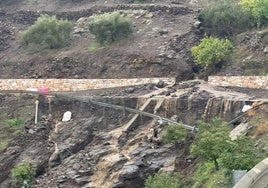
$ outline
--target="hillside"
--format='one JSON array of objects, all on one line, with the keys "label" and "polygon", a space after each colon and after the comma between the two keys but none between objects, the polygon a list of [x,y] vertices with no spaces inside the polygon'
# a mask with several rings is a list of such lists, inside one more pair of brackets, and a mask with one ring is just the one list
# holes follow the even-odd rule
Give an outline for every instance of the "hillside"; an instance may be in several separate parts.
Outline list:
[{"label": "hillside", "polygon": [[[134,4],[123,1],[102,1],[95,1],[91,2],[83,1],[79,2],[63,1],[38,1],[30,2],[25,0],[17,2],[1,1],[1,16],[0,61],[2,68],[1,78],[9,78],[11,74],[15,78],[62,78],[66,77],[71,78],[109,78],[154,77],[175,76],[180,80],[186,80],[191,79],[197,74],[198,68],[194,65],[193,60],[190,54],[190,48],[195,45],[205,32],[195,28],[199,8],[196,2],[155,1],[150,4]],[[69,45],[63,49],[55,50],[43,50],[37,46],[33,46],[26,49],[19,44],[20,32],[24,30],[36,20],[38,16],[43,13],[47,13],[51,15],[57,15],[58,18],[68,18],[75,26]],[[267,65],[266,61],[267,57],[267,31],[253,32],[255,31],[238,35],[235,40],[237,48],[236,53],[231,63],[222,74],[235,75],[264,75],[267,71]],[[133,22],[134,28],[134,33],[132,37],[111,46],[89,50],[92,45],[94,46],[94,36],[89,33],[86,21],[87,17],[95,13],[104,12],[110,12],[115,10],[120,10],[130,17]]]},{"label": "hillside", "polygon": [[[185,79],[193,78],[192,68],[193,64],[189,57],[189,48],[197,39],[192,28],[196,15],[197,9],[183,5],[178,5],[169,3],[165,4],[132,4],[124,3],[122,4],[110,2],[107,4],[97,1],[95,2],[69,3],[59,6],[60,1],[46,2],[40,1],[39,7],[34,5],[28,5],[20,2],[15,12],[10,11],[14,8],[13,4],[9,6],[3,6],[1,20],[2,24],[1,55],[0,53],[1,64],[4,69],[1,74],[1,78],[7,78],[12,74],[14,78],[46,78],[50,77],[55,78],[115,78],[119,77],[124,78],[138,77],[169,76],[179,76],[179,79]],[[31,25],[42,12],[56,15],[60,18],[67,18],[72,21],[75,27],[69,46],[61,50],[44,51],[35,47],[32,49],[24,49],[18,44],[19,32]],[[120,10],[132,19],[134,27],[134,35],[130,38],[115,44],[92,51],[88,49],[92,42],[94,42],[93,37],[88,31],[85,19],[94,13],[109,11]],[[41,7],[46,4],[50,5],[43,10]],[[62,7],[57,10],[57,6]]]},{"label": "hillside", "polygon": [[[52,92],[50,96],[33,93],[0,93],[0,132],[0,188],[19,187],[11,177],[11,168],[22,162],[28,162],[36,168],[36,179],[30,187],[55,188],[60,187],[119,188],[143,188],[146,178],[158,172],[180,173],[181,187],[188,188],[194,185],[193,175],[200,164],[205,162],[199,157],[193,157],[190,153],[190,145],[194,142],[195,134],[189,131],[187,136],[173,144],[164,144],[160,138],[168,125],[160,123],[161,119],[148,117],[144,115],[98,105],[97,101],[131,108],[163,117],[195,127],[198,120],[208,121],[215,117],[220,117],[229,122],[242,114],[242,118],[230,124],[230,129],[243,122],[249,126],[246,134],[254,140],[256,151],[262,151],[258,159],[266,157],[268,145],[267,138],[267,102],[260,104],[254,100],[268,101],[268,89],[254,89],[239,87],[219,87],[213,88],[206,83],[207,75],[222,75],[226,76],[239,75],[257,75],[266,76],[268,72],[268,31],[266,27],[254,28],[228,36],[235,46],[234,53],[218,70],[207,70],[195,64],[190,49],[198,43],[212,29],[203,25],[198,19],[202,7],[200,2],[193,0],[149,0],[145,1],[127,0],[0,0],[0,79],[34,79],[61,78],[78,79],[176,77],[176,84],[171,86],[164,83],[142,85],[109,89],[90,90],[81,92]],[[22,32],[34,23],[41,14],[54,15],[58,18],[67,19],[72,22],[73,30],[66,46],[59,49],[46,49],[38,45],[23,46],[20,42]],[[88,17],[96,14],[117,11],[131,20],[133,25],[133,34],[129,37],[108,45],[101,46],[96,43],[95,36],[88,31]],[[231,187],[229,180],[212,170],[209,176],[217,179],[219,187]],[[34,123],[34,107],[36,100],[39,100],[39,109],[38,124]],[[62,115],[67,111],[72,111],[72,121],[62,123]],[[241,113],[244,104],[253,105],[258,104],[250,113]],[[206,181],[199,188],[208,186]],[[212,35],[221,36],[217,32]],[[153,136],[157,128],[157,136]]]}]

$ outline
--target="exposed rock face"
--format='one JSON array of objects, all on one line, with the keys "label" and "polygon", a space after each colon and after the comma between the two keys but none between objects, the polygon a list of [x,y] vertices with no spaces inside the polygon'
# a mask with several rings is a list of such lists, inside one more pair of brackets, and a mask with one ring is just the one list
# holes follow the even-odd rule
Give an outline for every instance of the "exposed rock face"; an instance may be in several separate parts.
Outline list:
[{"label": "exposed rock face", "polygon": [[[0,167],[1,172],[0,181],[0,186],[8,187],[12,185],[9,176],[10,170],[14,165],[23,161],[28,161],[36,167],[38,176],[33,186],[37,188],[42,187],[46,188],[67,187],[94,187],[135,188],[142,187],[147,176],[159,171],[173,172],[177,169],[189,169],[196,162],[189,155],[189,145],[193,140],[192,136],[187,136],[186,141],[182,141],[174,145],[162,144],[160,135],[167,124],[160,122],[158,118],[154,119],[136,114],[131,114],[122,110],[115,110],[105,107],[101,107],[91,103],[88,96],[64,95],[58,94],[52,100],[49,108],[47,98],[39,98],[42,115],[50,111],[52,115],[42,116],[42,120],[35,126],[29,121],[26,132],[18,136],[0,155],[1,162]],[[179,84],[167,89],[176,97],[153,96],[137,98],[124,98],[120,97],[106,98],[95,96],[95,100],[139,109],[191,125],[195,124],[196,120],[207,119],[216,116],[220,116],[228,120],[238,114],[242,108],[243,102],[227,100],[222,97],[217,96],[207,90],[199,89],[201,81],[193,81]],[[72,111],[72,120],[68,122],[59,122],[66,111]],[[139,90],[140,86],[134,88],[133,95]],[[153,131],[158,129],[158,135]],[[156,90],[157,90],[157,86],[151,86]],[[123,91],[129,94],[124,87]]]},{"label": "exposed rock face", "polygon": [[12,182],[8,177],[10,177],[10,171],[16,164],[21,162],[26,161],[33,165],[36,169],[36,174],[42,174],[47,167],[48,163],[48,157],[52,154],[53,150],[53,145],[48,142],[49,128],[54,123],[50,122],[46,123],[43,121],[38,124],[39,126],[34,128],[35,132],[34,134],[28,133],[28,131],[24,133],[20,134],[15,137],[13,141],[11,141],[6,149],[2,151],[0,157],[1,163],[0,165],[1,173],[0,177],[1,187],[13,187]]},{"label": "exposed rock face", "polygon": [[[57,131],[51,133],[50,140],[54,143],[55,147],[55,151],[54,152],[51,156],[49,160],[49,167],[53,167],[58,165],[59,164],[66,158],[74,153],[81,150],[92,140],[93,136],[92,134],[94,126],[91,125],[99,122],[99,119],[89,118],[90,119],[83,120],[80,121],[75,124],[71,123],[73,122],[59,124],[59,122],[57,126],[59,127]],[[69,130],[66,132],[61,130]]]}]

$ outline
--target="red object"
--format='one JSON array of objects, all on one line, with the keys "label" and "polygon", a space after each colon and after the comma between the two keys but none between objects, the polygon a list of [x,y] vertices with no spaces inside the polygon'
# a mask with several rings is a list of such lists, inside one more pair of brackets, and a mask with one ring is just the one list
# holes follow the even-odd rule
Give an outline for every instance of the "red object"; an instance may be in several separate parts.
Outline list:
[{"label": "red object", "polygon": [[43,93],[48,93],[49,89],[48,91],[48,88],[38,88],[37,91]]}]

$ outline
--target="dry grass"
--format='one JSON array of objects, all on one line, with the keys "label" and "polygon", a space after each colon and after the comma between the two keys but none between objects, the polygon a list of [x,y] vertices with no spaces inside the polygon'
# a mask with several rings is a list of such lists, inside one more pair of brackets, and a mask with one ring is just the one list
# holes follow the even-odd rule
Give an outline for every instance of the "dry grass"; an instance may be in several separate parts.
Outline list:
[{"label": "dry grass", "polygon": [[239,57],[240,58],[239,61],[240,62],[245,58],[251,55],[249,51],[246,46],[247,45],[240,45],[242,46],[237,46],[236,50],[235,51],[235,55],[237,59]]},{"label": "dry grass", "polygon": [[257,139],[261,137],[266,134],[268,134],[268,119],[267,112],[268,114],[268,109],[266,104],[262,105],[264,103],[262,102],[256,102],[251,106],[260,106],[256,108],[258,109],[253,110],[253,109],[248,111],[248,116],[253,118],[250,121],[250,122],[253,127],[251,134],[254,139]]},{"label": "dry grass", "polygon": [[255,127],[253,131],[253,138],[257,138],[261,136],[263,136],[263,135],[268,133],[268,121],[260,121]]},{"label": "dry grass", "polygon": [[251,124],[252,122],[253,128],[252,133],[251,133],[254,139],[257,139],[264,135],[268,133],[268,117],[263,117],[261,118],[257,117],[259,118],[254,118],[251,120]]}]

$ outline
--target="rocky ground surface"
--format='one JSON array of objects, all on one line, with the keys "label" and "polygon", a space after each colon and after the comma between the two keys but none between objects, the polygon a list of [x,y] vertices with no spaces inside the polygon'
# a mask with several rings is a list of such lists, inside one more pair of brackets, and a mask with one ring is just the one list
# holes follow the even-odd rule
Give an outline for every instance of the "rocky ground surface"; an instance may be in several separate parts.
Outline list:
[{"label": "rocky ground surface", "polygon": [[[13,78],[120,78],[143,77],[166,76],[177,76],[179,80],[193,78],[194,75],[192,70],[194,66],[190,57],[189,47],[199,39],[195,32],[196,15],[198,11],[197,4],[181,3],[161,2],[155,1],[151,4],[134,4],[121,1],[116,2],[102,3],[99,1],[75,3],[70,6],[70,2],[66,2],[64,5],[57,8],[57,4],[63,2],[59,1],[48,2],[46,1],[41,1],[33,5],[29,2],[23,2],[10,5],[3,2],[1,13],[1,36],[0,40],[1,44],[0,59],[2,70],[1,78],[8,78],[12,74]],[[23,30],[34,22],[41,13],[55,14],[60,18],[68,18],[74,25],[74,30],[68,47],[61,50],[53,50],[47,51],[34,46],[24,49],[19,44],[19,31]],[[95,44],[94,36],[89,33],[87,26],[87,18],[94,13],[107,12],[115,11],[116,10],[120,11],[122,15],[128,16],[132,20],[134,32],[132,37],[115,44],[101,48],[91,49]],[[47,4],[51,6],[42,7]]]}]

